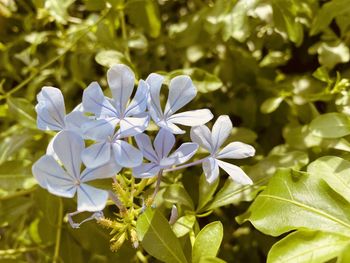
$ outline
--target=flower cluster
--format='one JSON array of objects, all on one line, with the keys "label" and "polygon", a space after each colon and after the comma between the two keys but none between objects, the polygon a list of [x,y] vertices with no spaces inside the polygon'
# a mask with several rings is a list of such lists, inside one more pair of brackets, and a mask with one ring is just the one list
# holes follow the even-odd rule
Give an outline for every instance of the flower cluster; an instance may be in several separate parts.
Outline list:
[{"label": "flower cluster", "polygon": [[[160,94],[164,79],[160,74],[151,73],[146,80],[139,80],[137,89],[134,93],[135,76],[131,69],[124,65],[118,64],[109,69],[107,73],[107,80],[113,98],[105,96],[97,81],[92,83],[83,91],[82,103],[66,115],[64,99],[60,90],[53,87],[43,87],[37,97],[38,103],[36,107],[38,129],[49,130],[58,132],[48,145],[47,152],[32,166],[32,171],[40,186],[55,195],[72,198],[77,193],[78,212],[87,211],[93,212],[100,211],[104,208],[110,195],[108,191],[96,188],[87,184],[89,181],[106,178],[113,178],[122,168],[131,168],[134,178],[145,178],[157,176],[161,176],[163,172],[168,172],[198,164],[202,164],[205,175],[209,184],[219,177],[219,167],[226,171],[232,179],[241,184],[252,184],[251,180],[239,167],[223,161],[221,159],[239,159],[253,156],[255,151],[252,146],[239,142],[233,142],[219,150],[229,136],[232,129],[232,124],[228,116],[220,116],[214,124],[211,132],[205,124],[214,117],[208,108],[177,113],[183,107],[193,100],[197,92],[189,76],[177,76],[170,80],[167,100],[163,111],[160,100]],[[184,143],[172,152],[176,142],[175,135],[186,133],[180,126],[190,126],[192,142]],[[209,152],[208,157],[186,164],[194,155],[200,146]],[[160,129],[153,141],[145,132],[152,120]]]}]

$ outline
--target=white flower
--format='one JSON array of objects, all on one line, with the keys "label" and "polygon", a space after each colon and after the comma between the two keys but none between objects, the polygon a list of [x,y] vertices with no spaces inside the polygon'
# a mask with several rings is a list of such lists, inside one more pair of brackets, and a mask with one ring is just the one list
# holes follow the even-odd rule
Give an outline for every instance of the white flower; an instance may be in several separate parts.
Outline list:
[{"label": "white flower", "polygon": [[237,166],[231,164],[220,160],[223,159],[241,159],[254,156],[255,150],[252,146],[239,142],[234,142],[230,143],[222,149],[220,151],[220,148],[231,133],[232,127],[232,123],[227,115],[221,115],[214,124],[211,132],[207,126],[199,126],[191,128],[191,139],[205,149],[210,152],[210,155],[202,164],[204,172],[208,182],[211,183],[215,181],[219,175],[219,167],[226,171],[235,182],[245,185],[253,183],[251,179],[246,175],[242,169]]}]

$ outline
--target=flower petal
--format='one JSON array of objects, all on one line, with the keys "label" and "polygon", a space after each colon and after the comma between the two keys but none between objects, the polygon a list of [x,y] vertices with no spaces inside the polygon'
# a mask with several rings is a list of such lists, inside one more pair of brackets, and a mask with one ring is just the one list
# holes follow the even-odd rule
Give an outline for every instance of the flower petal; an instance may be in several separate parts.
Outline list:
[{"label": "flower petal", "polygon": [[185,131],[181,129],[176,125],[170,122],[171,121],[166,122],[168,121],[161,121],[155,124],[159,125],[158,126],[174,134],[184,134],[185,132]]},{"label": "flower petal", "polygon": [[45,86],[37,96],[38,103],[35,108],[37,115],[37,125],[39,129],[46,130],[60,130],[64,129],[65,125],[64,119],[65,113],[65,107],[63,95],[59,89],[53,87],[49,87]]},{"label": "flower petal", "polygon": [[56,137],[53,143],[53,148],[58,157],[63,164],[68,173],[78,179],[80,175],[81,161],[81,154],[85,146],[84,140],[77,134],[71,131],[61,131]]},{"label": "flower petal", "polygon": [[198,149],[198,144],[194,143],[183,143],[179,148],[168,157],[168,159],[172,159],[176,160],[174,164],[177,165],[185,162],[192,158],[192,157],[196,152]]},{"label": "flower petal", "polygon": [[124,138],[132,136],[134,136],[141,133],[148,127],[149,121],[149,115],[146,113],[142,113],[138,115],[133,117],[126,117],[124,118],[120,121],[119,138]]},{"label": "flower petal", "polygon": [[99,211],[103,210],[105,206],[108,199],[108,192],[104,190],[101,190],[86,184],[81,184],[77,191],[78,196],[77,198],[78,202],[78,206],[77,210],[81,212],[84,211],[88,211],[92,212]]},{"label": "flower petal", "polygon": [[70,175],[66,173],[63,169],[56,161],[53,157],[48,155],[43,155],[32,167],[32,172],[34,176],[37,180],[40,186],[48,190],[52,194],[64,197],[68,197],[70,198],[74,196],[76,190],[75,183],[76,179]]},{"label": "flower petal", "polygon": [[121,168],[113,159],[106,164],[95,168],[86,168],[82,173],[80,178],[81,182],[86,182],[97,179],[101,179],[110,178],[116,175],[121,169]]},{"label": "flower petal", "polygon": [[125,116],[132,116],[145,112],[145,111],[147,107],[147,103],[149,95],[149,86],[145,81],[141,80],[140,79],[139,84],[136,93],[133,99],[127,108],[125,112]]},{"label": "flower petal", "polygon": [[93,144],[82,151],[81,157],[86,167],[91,168],[95,168],[99,166],[103,165],[109,162],[111,158],[111,143],[107,142],[101,142]]},{"label": "flower petal", "polygon": [[118,64],[111,67],[107,72],[107,80],[112,93],[116,108],[122,115],[125,111],[127,103],[132,93],[134,88],[135,76],[132,70],[127,66],[122,64]]},{"label": "flower petal", "polygon": [[167,119],[168,122],[172,122],[173,123],[188,126],[192,126],[190,127],[202,125],[206,123],[212,119],[213,115],[210,110],[206,109],[202,109],[200,110],[193,110],[175,114],[171,116]]},{"label": "flower petal", "polygon": [[119,114],[112,104],[110,103],[106,97],[105,97],[101,88],[97,82],[93,82],[84,90],[83,95],[83,97],[82,102],[84,111],[91,113],[93,113],[98,117],[102,116],[100,115],[112,117],[117,117],[120,115]]},{"label": "flower petal", "polygon": [[217,160],[219,166],[228,173],[232,180],[240,184],[245,185],[249,185],[253,184],[252,180],[247,176],[243,170],[239,167],[223,161]]},{"label": "flower petal", "polygon": [[118,124],[119,120],[118,118],[105,118],[107,119],[102,119],[94,120],[87,122],[82,125],[82,129],[84,136],[84,137],[98,141],[104,141],[109,137],[113,136],[115,129],[116,125]]},{"label": "flower petal", "polygon": [[72,112],[65,116],[66,128],[66,130],[68,130],[76,132],[78,134],[83,137],[83,133],[82,126],[86,123],[92,121],[91,119],[82,112],[80,111],[72,111]]},{"label": "flower petal", "polygon": [[133,168],[132,172],[134,177],[137,178],[147,178],[156,176],[159,172],[161,168],[160,167],[158,164],[154,163],[144,163],[140,165],[134,168]]},{"label": "flower petal", "polygon": [[160,121],[163,117],[163,113],[161,108],[160,99],[160,92],[164,79],[164,77],[158,74],[154,73],[152,73],[147,77],[146,81],[149,85],[149,89],[150,93],[148,103],[148,109],[151,116],[154,121],[156,122]]},{"label": "flower petal", "polygon": [[175,143],[175,137],[172,133],[165,129],[160,129],[154,141],[154,147],[158,157],[158,160],[160,160],[168,156]]},{"label": "flower petal", "polygon": [[156,163],[158,162],[158,158],[156,153],[153,147],[149,136],[145,134],[139,134],[135,136],[135,139],[138,147],[142,153],[145,158],[150,161]]},{"label": "flower petal", "polygon": [[136,148],[124,141],[120,140],[116,140],[113,144],[112,147],[114,155],[115,160],[117,163],[123,167],[134,167],[139,166],[142,162],[143,157],[141,152]]},{"label": "flower petal", "polygon": [[187,76],[183,75],[175,77],[170,81],[169,88],[169,92],[168,99],[166,103],[164,114],[168,117],[170,116],[187,104],[196,96],[197,91],[192,82],[191,78]]},{"label": "flower petal", "polygon": [[226,158],[233,159],[241,159],[251,157],[255,155],[255,148],[250,145],[240,142],[232,142],[223,148],[216,156],[217,159],[222,159]]},{"label": "flower petal", "polygon": [[208,183],[212,183],[218,178],[219,174],[219,169],[218,164],[216,159],[212,158],[209,158],[202,163],[202,167]]},{"label": "flower petal", "polygon": [[210,152],[212,152],[212,142],[211,133],[208,127],[204,125],[200,125],[202,126],[199,126],[191,128],[190,136],[192,141],[198,144],[205,149]]},{"label": "flower petal", "polygon": [[213,126],[212,131],[212,139],[213,153],[216,152],[229,136],[232,130],[232,123],[230,119],[227,115],[221,115],[216,121]]}]

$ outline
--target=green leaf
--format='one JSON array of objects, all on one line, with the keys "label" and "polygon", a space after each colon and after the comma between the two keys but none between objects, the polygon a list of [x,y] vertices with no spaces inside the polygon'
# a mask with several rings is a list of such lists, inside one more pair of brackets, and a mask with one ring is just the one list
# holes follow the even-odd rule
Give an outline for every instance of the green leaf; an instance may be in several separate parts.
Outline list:
[{"label": "green leaf", "polygon": [[126,58],[123,53],[120,52],[115,50],[105,50],[98,52],[95,57],[96,62],[101,65],[108,68],[116,64],[126,64],[130,65],[130,64]]},{"label": "green leaf", "polygon": [[175,262],[180,263],[187,262],[178,240],[171,229],[169,224],[165,217],[158,211],[151,208],[147,208],[143,214],[138,218],[136,228],[138,237],[142,244],[145,250],[151,255],[159,260],[170,263]]},{"label": "green leaf", "polygon": [[266,114],[274,112],[279,106],[283,100],[283,98],[281,97],[271,97],[273,98],[269,98],[263,102],[260,108],[261,112]]},{"label": "green leaf", "polygon": [[340,255],[344,249],[350,242],[349,237],[334,234],[325,232],[313,231],[298,231],[289,235],[273,245],[273,246],[269,252],[267,261],[268,263],[279,262],[289,263],[300,262],[315,263],[326,262]]},{"label": "green leaf", "polygon": [[350,245],[348,245],[343,251],[341,255],[338,256],[338,258],[337,263],[346,263],[350,262]]},{"label": "green leaf", "polygon": [[[318,230],[343,235],[350,236],[350,208],[349,203],[335,192],[318,176],[288,169],[280,169],[276,173],[270,180],[268,185],[264,191],[258,195],[253,203],[245,214],[237,218],[240,223],[249,220],[257,229],[266,234],[274,236],[278,236],[291,230],[300,229]],[[333,176],[332,174],[327,176]]]},{"label": "green leaf", "polygon": [[210,184],[211,183],[208,183],[204,174],[204,173],[200,176],[199,185],[199,196],[197,208],[197,212],[201,211],[201,210],[212,198],[218,186],[219,182],[219,180],[216,180]]},{"label": "green leaf", "polygon": [[172,71],[168,74],[168,79],[170,79],[176,76],[181,75],[189,75],[198,91],[198,92],[203,93],[207,93],[212,92],[221,88],[223,85],[222,81],[216,76],[202,69],[198,68],[186,68],[188,69],[183,69]]},{"label": "green leaf", "polygon": [[350,162],[343,159],[339,157],[333,156],[324,156],[311,163],[308,167],[308,172],[312,175],[318,176],[327,182],[330,187],[337,192],[350,203],[350,178],[349,174],[350,168]]},{"label": "green leaf", "polygon": [[342,42],[339,43],[334,45],[331,45],[327,43],[321,43],[317,50],[318,56],[318,57],[320,64],[330,69],[331,69],[336,65],[340,63],[344,63],[349,62],[350,58],[350,51],[348,47]]},{"label": "green leaf", "polygon": [[303,38],[303,28],[301,23],[296,20],[297,13],[296,12],[298,9],[297,1],[274,0],[272,3],[274,23],[277,29],[281,31],[286,32],[290,40],[298,46],[302,44]]},{"label": "green leaf", "polygon": [[49,11],[50,15],[59,23],[63,24],[67,24],[68,15],[67,10],[70,5],[75,1],[73,0],[46,0],[45,3],[45,9]]},{"label": "green leaf", "polygon": [[192,200],[191,198],[183,186],[179,184],[173,184],[166,188],[165,193],[164,191],[163,197],[166,201],[171,203],[172,204],[181,204],[191,209],[192,210],[194,209],[194,205]]},{"label": "green leaf", "polygon": [[312,23],[310,33],[311,35],[315,35],[319,33],[321,31],[327,28],[328,26],[335,17],[339,17],[339,16],[348,12],[350,12],[350,6],[348,0],[334,0],[324,4],[321,9],[316,15]]},{"label": "green leaf", "polygon": [[250,201],[255,198],[256,192],[259,187],[255,187],[251,185],[246,185],[244,186],[236,183],[230,179],[227,179],[224,185],[220,190],[214,197],[210,203],[202,209],[201,210],[201,211],[205,211],[212,210],[216,208],[231,204],[237,204],[243,201]]},{"label": "green leaf", "polygon": [[211,223],[207,225],[200,231],[196,237],[193,247],[192,258],[192,263],[202,262],[200,258],[216,257],[220,247],[222,241],[223,235],[223,227],[221,221],[217,221]]},{"label": "green leaf", "polygon": [[183,236],[190,232],[190,231],[193,227],[194,224],[196,220],[196,217],[193,215],[186,215],[179,218],[172,227],[173,231],[178,238]]},{"label": "green leaf", "polygon": [[23,125],[29,128],[36,128],[36,116],[33,105],[27,100],[23,98],[16,98],[8,97],[7,101],[11,118],[21,122]]},{"label": "green leaf", "polygon": [[340,113],[329,113],[318,116],[310,123],[310,128],[313,134],[320,137],[327,138],[338,138],[343,137],[349,134],[350,134],[350,117],[344,114]]},{"label": "green leaf", "polygon": [[132,0],[127,2],[126,7],[126,13],[129,17],[131,23],[141,28],[150,36],[156,39],[160,35],[161,29],[161,23],[159,13],[158,6],[156,1],[148,0]]}]

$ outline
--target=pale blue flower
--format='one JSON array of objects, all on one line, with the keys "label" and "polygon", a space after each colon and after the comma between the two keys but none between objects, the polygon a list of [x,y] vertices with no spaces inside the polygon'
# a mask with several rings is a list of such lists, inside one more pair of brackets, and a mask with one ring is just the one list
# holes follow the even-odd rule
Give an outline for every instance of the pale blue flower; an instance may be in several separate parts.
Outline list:
[{"label": "pale blue flower", "polygon": [[70,113],[66,115],[65,105],[63,96],[60,90],[56,88],[52,87],[44,86],[37,96],[38,103],[35,107],[37,114],[37,125],[39,129],[44,130],[60,131],[63,130],[70,130],[82,135],[81,126],[85,123],[89,121],[89,117],[85,116],[81,109],[81,104],[77,107]]},{"label": "pale blue flower", "polygon": [[247,176],[243,170],[237,166],[231,164],[220,160],[223,159],[241,159],[254,156],[256,150],[251,146],[241,142],[234,142],[230,143],[222,149],[220,151],[220,148],[229,136],[232,130],[232,123],[227,115],[221,115],[214,124],[211,132],[208,127],[203,125],[191,128],[191,139],[209,152],[210,152],[210,156],[203,161],[202,165],[207,181],[210,183],[214,182],[219,176],[219,167],[220,167],[229,174],[232,180],[244,185],[253,183],[251,179]]},{"label": "pale blue flower", "polygon": [[86,123],[83,127],[85,133],[92,138],[98,137],[103,138],[113,133],[118,123],[120,136],[125,137],[133,136],[144,131],[147,127],[149,123],[149,115],[145,112],[147,105],[149,91],[148,84],[142,80],[139,81],[139,86],[133,99],[128,103],[134,89],[135,76],[131,69],[124,65],[118,64],[110,68],[107,73],[107,80],[112,93],[113,98],[112,99],[105,97],[100,86],[96,81],[92,83],[84,90],[82,102],[83,106],[85,112],[92,113],[97,119],[96,123],[92,122]]},{"label": "pale blue flower", "polygon": [[177,124],[188,126],[196,126],[205,124],[213,118],[212,113],[207,109],[195,110],[179,113],[175,113],[181,108],[189,103],[196,95],[197,91],[192,82],[191,78],[183,75],[175,77],[170,81],[168,98],[163,112],[160,102],[160,92],[163,81],[164,78],[160,75],[153,73],[148,76],[146,80],[150,87],[150,97],[148,103],[149,112],[154,122],[160,127],[166,129],[175,134],[181,134],[185,132],[176,125]]},{"label": "pale blue flower", "polygon": [[169,155],[169,154],[175,143],[175,136],[169,131],[165,129],[160,129],[154,141],[154,145],[152,145],[151,141],[148,135],[144,134],[135,135],[135,139],[139,148],[143,154],[144,157],[150,162],[144,163],[137,167],[133,168],[133,175],[138,178],[143,178],[152,177],[158,174],[160,170],[168,168],[174,165],[178,165],[187,161],[195,154],[198,148],[198,144],[194,143],[183,143],[176,151]]},{"label": "pale blue flower", "polygon": [[121,167],[112,162],[100,167],[92,169],[87,168],[81,172],[81,160],[80,155],[84,148],[84,141],[81,136],[71,131],[62,131],[57,136],[53,144],[53,148],[59,160],[59,162],[50,155],[44,155],[32,166],[32,171],[40,186],[46,189],[51,193],[55,195],[64,197],[71,198],[77,193],[78,211],[89,211],[93,212],[102,210],[105,206],[108,198],[108,192],[91,186],[85,183],[97,179],[102,179],[111,177],[120,171]]}]

